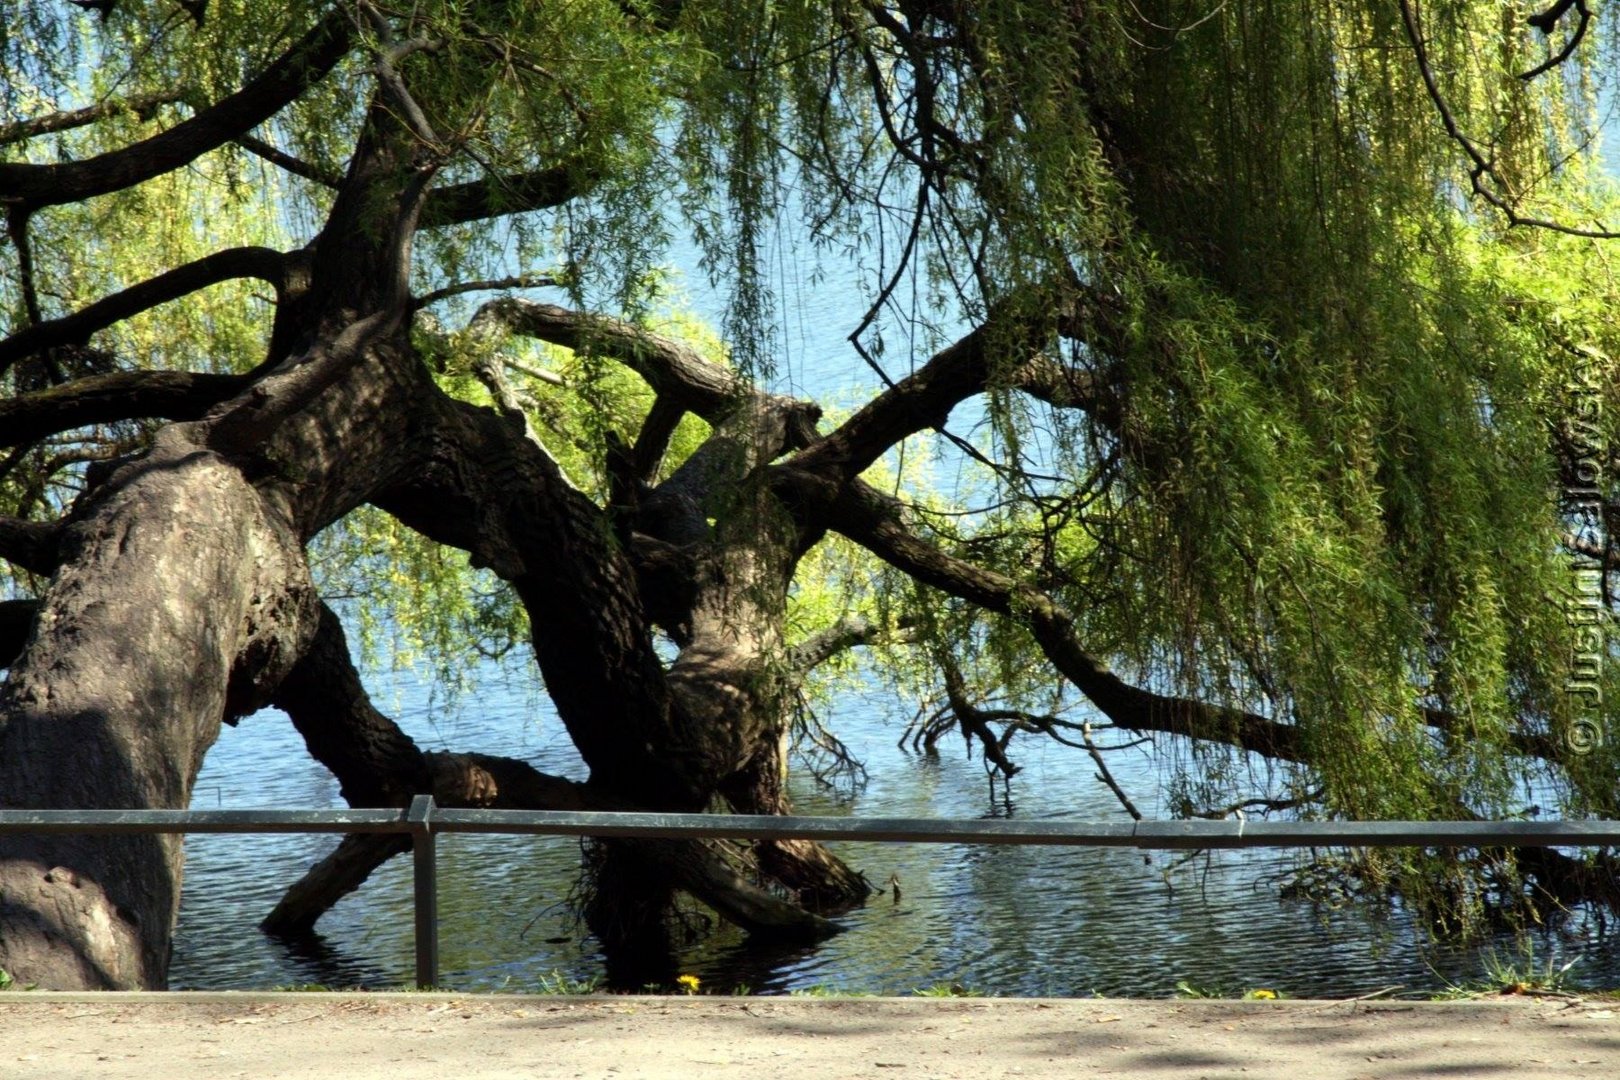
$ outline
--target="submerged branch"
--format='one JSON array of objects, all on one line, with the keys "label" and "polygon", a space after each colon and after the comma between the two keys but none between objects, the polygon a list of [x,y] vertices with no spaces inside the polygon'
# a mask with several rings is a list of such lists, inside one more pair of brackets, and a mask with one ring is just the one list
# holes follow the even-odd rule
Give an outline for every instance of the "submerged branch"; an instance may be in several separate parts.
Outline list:
[{"label": "submerged branch", "polygon": [[942,658],[941,666],[949,708],[966,734],[978,737],[984,758],[1009,779],[1021,769],[1006,756],[1006,741],[998,738],[990,728],[989,717],[969,700],[967,688],[956,664],[948,658]]}]

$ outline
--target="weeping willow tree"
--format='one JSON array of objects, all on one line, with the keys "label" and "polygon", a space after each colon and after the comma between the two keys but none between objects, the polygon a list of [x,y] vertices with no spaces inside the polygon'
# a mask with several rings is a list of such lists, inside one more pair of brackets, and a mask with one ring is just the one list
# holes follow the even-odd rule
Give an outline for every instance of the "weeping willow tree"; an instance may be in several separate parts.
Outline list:
[{"label": "weeping willow tree", "polygon": [[[0,257],[0,555],[12,598],[0,606],[0,806],[181,808],[219,727],[269,704],[284,710],[353,805],[392,806],[428,790],[446,805],[787,812],[787,751],[796,733],[826,742],[837,716],[802,724],[806,698],[856,651],[920,707],[911,735],[920,746],[958,729],[1008,778],[1024,739],[1057,739],[1105,766],[1109,750],[1147,739],[1165,764],[1160,802],[1181,815],[1277,811],[1332,819],[1620,815],[1620,733],[1610,731],[1617,322],[1609,231],[1620,219],[1598,152],[1617,37],[1585,4],[1140,2],[420,2],[23,0],[0,15],[0,192],[8,233]],[[181,880],[179,840],[49,836],[0,839],[0,968],[47,986],[162,986]],[[817,844],[613,842],[592,851],[586,919],[611,959],[667,954],[674,901],[688,894],[754,935],[814,939],[868,890],[860,873]],[[368,699],[347,635],[395,634],[451,678],[475,655],[525,648],[591,774],[579,784],[484,754],[425,753]],[[1420,899],[1441,920],[1620,900],[1609,856],[1499,851],[1358,861],[1354,881]],[[773,253],[785,228],[803,230],[818,266],[857,266],[870,300],[843,359],[875,389],[841,420],[781,390]],[[266,926],[301,931],[400,847],[387,837],[350,839],[290,888]],[[678,241],[731,298],[721,326],[703,331],[663,303],[663,264]]]}]

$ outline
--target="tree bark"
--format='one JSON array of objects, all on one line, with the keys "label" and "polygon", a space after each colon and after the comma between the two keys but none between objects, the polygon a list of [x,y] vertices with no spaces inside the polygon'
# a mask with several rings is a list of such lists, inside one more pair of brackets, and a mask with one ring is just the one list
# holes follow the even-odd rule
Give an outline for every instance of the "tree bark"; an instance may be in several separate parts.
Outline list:
[{"label": "tree bark", "polygon": [[[119,470],[64,538],[64,564],[44,598],[32,644],[13,667],[0,698],[0,805],[12,808],[185,808],[203,755],[217,737],[222,717],[256,708],[302,650],[313,624],[314,600],[298,537],[271,516],[238,471],[171,428],[148,456]],[[163,986],[181,881],[181,842],[177,836],[75,837],[0,837],[0,966],[53,990]]]},{"label": "tree bark", "polygon": [[[756,841],[752,849],[761,875],[778,883],[812,911],[844,911],[863,902],[874,891],[865,877],[816,841],[800,839]],[[788,741],[785,733],[772,742],[764,744],[747,765],[723,782],[721,792],[737,813],[788,815],[794,810],[786,790]]]}]

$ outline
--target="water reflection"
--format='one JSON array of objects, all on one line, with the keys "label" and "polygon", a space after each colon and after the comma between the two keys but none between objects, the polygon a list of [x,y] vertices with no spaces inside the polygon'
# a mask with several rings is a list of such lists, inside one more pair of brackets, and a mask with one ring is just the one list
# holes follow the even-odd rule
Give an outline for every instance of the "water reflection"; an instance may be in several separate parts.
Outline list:
[{"label": "water reflection", "polygon": [[[1385,917],[1279,899],[1275,881],[1297,858],[1288,852],[1226,852],[1194,858],[1129,850],[847,843],[838,850],[875,883],[899,877],[902,899],[881,892],[863,908],[840,917],[846,932],[816,947],[759,948],[724,930],[690,949],[679,962],[713,991],[782,992],[816,986],[890,994],[953,981],[990,994],[1169,996],[1179,983],[1231,991],[1263,986],[1297,996],[1362,994],[1397,984],[1417,991],[1479,976],[1484,960],[1480,949],[1418,951],[1413,929],[1399,911]],[[288,944],[256,929],[283,889],[336,842],[327,836],[193,837],[172,972],[176,988],[246,988],[309,983],[376,988],[405,986],[413,976],[409,861],[396,860],[321,920],[319,940]],[[576,840],[452,835],[440,841],[443,982],[470,990],[529,990],[554,974],[581,981],[602,976],[602,959],[566,903],[580,862]],[[847,802],[806,780],[794,794],[803,813],[968,818],[1005,811],[990,799],[982,766],[964,757],[918,758],[896,750],[892,730],[874,709],[839,732],[870,769],[867,787]],[[473,750],[524,758],[547,771],[580,777],[584,771],[557,722],[537,713],[527,690],[496,687],[459,715],[437,711],[407,678],[378,693],[425,749]],[[336,784],[306,756],[288,722],[269,712],[227,732],[207,761],[194,804],[200,807],[337,806]],[[1010,798],[1019,817],[1118,820],[1118,805],[1073,752],[1032,742],[1024,746]],[[1572,974],[1586,981],[1620,985],[1620,947],[1614,937],[1546,934],[1534,942],[1538,967],[1580,958]],[[1121,781],[1144,791],[1156,786],[1151,764],[1132,758],[1115,766]]]}]

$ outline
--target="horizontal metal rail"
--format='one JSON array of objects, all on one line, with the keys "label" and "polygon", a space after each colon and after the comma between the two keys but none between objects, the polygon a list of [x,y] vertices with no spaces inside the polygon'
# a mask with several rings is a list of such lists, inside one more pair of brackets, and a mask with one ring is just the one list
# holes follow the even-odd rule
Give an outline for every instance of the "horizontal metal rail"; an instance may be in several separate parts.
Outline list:
[{"label": "horizontal metal rail", "polygon": [[1100,822],[1064,820],[861,818],[703,814],[444,809],[422,794],[406,809],[288,810],[48,810],[0,809],[0,834],[393,833],[411,835],[413,841],[417,984],[424,987],[438,984],[438,929],[435,835],[442,833],[512,834],[673,839],[819,840],[1134,848],[1140,850],[1349,847],[1620,847],[1620,820],[1485,821],[1248,821],[1243,819]]},{"label": "horizontal metal rail", "polygon": [[283,810],[0,810],[0,834],[305,833],[481,833],[677,839],[800,839],[887,842],[1127,847],[1145,850],[1224,848],[1363,847],[1620,846],[1620,820],[1494,821],[1341,821],[1167,820],[1111,823],[1054,819],[944,819],[450,809],[427,801],[421,809]]}]

